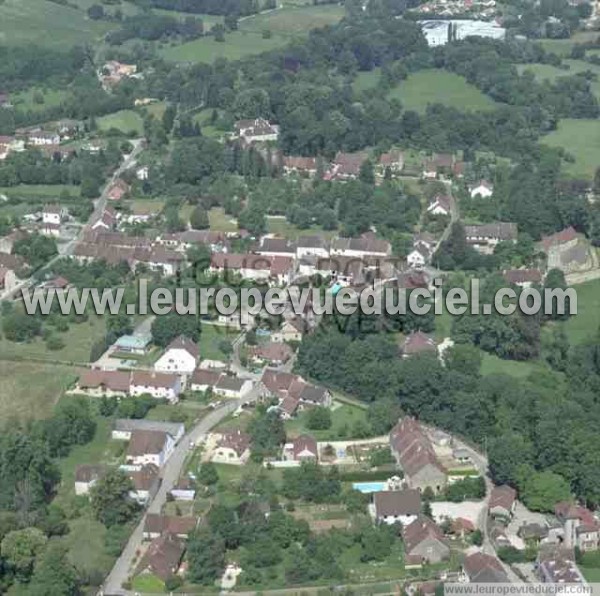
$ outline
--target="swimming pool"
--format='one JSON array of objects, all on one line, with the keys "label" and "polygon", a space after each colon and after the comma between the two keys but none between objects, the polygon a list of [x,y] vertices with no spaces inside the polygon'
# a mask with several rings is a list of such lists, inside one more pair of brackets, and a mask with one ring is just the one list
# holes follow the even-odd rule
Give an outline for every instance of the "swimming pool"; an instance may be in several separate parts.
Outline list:
[{"label": "swimming pool", "polygon": [[369,493],[383,491],[385,490],[386,484],[385,482],[357,482],[352,485],[354,490],[357,490],[362,493]]}]

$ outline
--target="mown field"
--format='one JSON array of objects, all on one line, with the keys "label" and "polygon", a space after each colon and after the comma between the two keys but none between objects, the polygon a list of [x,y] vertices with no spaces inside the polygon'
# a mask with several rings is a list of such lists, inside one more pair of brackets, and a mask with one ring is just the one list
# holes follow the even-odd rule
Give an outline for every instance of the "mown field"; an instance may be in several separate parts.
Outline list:
[{"label": "mown field", "polygon": [[[495,104],[493,100],[485,95],[459,75],[440,69],[426,69],[414,73],[389,92],[388,97],[398,98],[406,109],[414,110],[420,113],[425,113],[428,104],[440,103],[448,106],[467,111],[488,110],[494,108]],[[380,75],[379,68],[372,71],[359,73],[353,83],[354,90],[358,93],[377,87]]]},{"label": "mown field", "polygon": [[540,139],[542,143],[551,146],[564,148],[576,161],[564,163],[565,172],[575,178],[592,179],[594,173],[600,162],[600,120],[586,119],[564,119],[559,121],[557,130]]},{"label": "mown field", "polygon": [[4,0],[0,5],[0,43],[7,44],[33,44],[47,46],[59,46],[68,47],[77,44],[99,40],[112,26],[106,22],[89,20],[84,11],[76,9],[47,0]]},{"label": "mown field", "polygon": [[122,110],[99,118],[97,120],[98,128],[103,131],[107,131],[114,128],[126,134],[128,134],[135,131],[135,134],[143,134],[143,124],[142,117],[136,112],[132,110]]},{"label": "mown field", "polygon": [[[163,48],[160,52],[165,59],[180,62],[212,62],[220,57],[234,60],[271,50],[285,45],[298,35],[302,35],[311,29],[336,22],[342,18],[343,10],[340,6],[303,6],[295,7],[287,6],[283,8],[244,19],[240,21],[238,31],[226,33],[224,42],[215,41],[213,37],[206,37],[179,45]],[[270,38],[263,37],[263,32],[269,30]]]},{"label": "mown field", "polygon": [[600,279],[585,283],[573,286],[577,292],[578,300],[578,314],[570,317],[565,323],[565,328],[569,341],[574,346],[592,338],[597,333],[600,328]]},{"label": "mown field", "polygon": [[5,360],[0,360],[0,377],[2,381],[0,385],[0,419],[6,421],[15,418],[19,419],[42,418],[49,416],[53,408],[63,393],[75,379],[78,371],[72,367],[34,362],[17,362]]}]

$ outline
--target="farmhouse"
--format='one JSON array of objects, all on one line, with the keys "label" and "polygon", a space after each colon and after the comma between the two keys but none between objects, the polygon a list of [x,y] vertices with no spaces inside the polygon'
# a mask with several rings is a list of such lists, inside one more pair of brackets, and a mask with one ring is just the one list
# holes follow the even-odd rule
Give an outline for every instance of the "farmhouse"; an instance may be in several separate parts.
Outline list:
[{"label": "farmhouse", "polygon": [[131,375],[130,386],[130,394],[133,396],[148,394],[157,399],[166,399],[172,403],[176,403],[182,390],[180,377],[172,373],[162,373],[138,370],[134,370]]},{"label": "farmhouse", "polygon": [[295,173],[304,173],[311,177],[315,175],[317,171],[317,159],[313,157],[305,157],[283,156],[282,160],[284,173],[289,175]]},{"label": "farmhouse", "polygon": [[399,522],[405,527],[416,520],[420,513],[421,507],[421,497],[419,491],[415,489],[406,489],[398,491],[380,491],[374,493],[373,498],[375,517],[376,521],[381,523],[392,524]]},{"label": "farmhouse", "polygon": [[280,329],[272,333],[271,338],[273,342],[300,342],[306,329],[306,322],[299,317],[293,317],[295,318],[288,319],[283,322]]},{"label": "farmhouse", "polygon": [[42,215],[42,220],[43,224],[51,224],[59,226],[67,215],[67,212],[65,208],[59,205],[48,205],[43,208]]},{"label": "farmhouse", "polygon": [[576,246],[581,235],[577,233],[575,229],[571,226],[554,234],[543,236],[541,240],[541,245],[545,253],[549,253],[551,249],[555,248],[566,249]]},{"label": "farmhouse", "polygon": [[496,558],[482,552],[476,552],[466,557],[463,563],[463,579],[472,583],[509,583],[508,578],[500,561]]},{"label": "farmhouse", "polygon": [[60,136],[56,133],[39,130],[29,133],[27,137],[27,143],[31,145],[37,146],[50,145],[59,145],[60,141]]},{"label": "farmhouse", "polygon": [[440,463],[429,439],[417,421],[413,418],[406,416],[392,430],[390,434],[390,444],[392,452],[397,461],[404,471],[405,478],[409,486],[421,491],[428,487],[437,493],[447,484],[447,472]]},{"label": "farmhouse", "polygon": [[172,576],[177,573],[181,563],[185,549],[185,544],[181,539],[171,533],[166,533],[153,540],[139,562],[137,569],[138,574],[151,573],[165,581]]},{"label": "farmhouse", "polygon": [[130,383],[130,373],[123,371],[108,371],[96,369],[87,369],[82,372],[79,378],[76,391],[80,392],[93,397],[100,397],[104,396],[111,397],[123,397],[129,395]]},{"label": "farmhouse", "polygon": [[169,434],[165,432],[157,430],[133,430],[126,454],[126,459],[129,465],[144,466],[148,464],[153,464],[159,468],[163,466],[166,461],[173,451],[175,444],[175,439]]},{"label": "farmhouse", "polygon": [[253,382],[248,379],[242,379],[232,375],[222,374],[214,385],[213,390],[215,394],[222,397],[239,399],[247,395],[252,390]]},{"label": "farmhouse", "polygon": [[284,459],[298,462],[307,461],[317,461],[318,457],[318,448],[316,440],[310,436],[305,434],[299,436],[289,443],[284,446]]},{"label": "farmhouse", "polygon": [[218,442],[214,453],[213,454],[212,461],[224,463],[242,464],[246,462],[250,454],[250,446],[251,440],[249,435],[238,429],[226,432],[222,434]]},{"label": "farmhouse", "polygon": [[296,248],[288,239],[267,236],[261,237],[260,245],[257,247],[255,252],[260,255],[268,257],[294,257],[296,253]]},{"label": "farmhouse", "polygon": [[269,342],[265,344],[251,347],[248,348],[248,356],[254,361],[260,363],[267,363],[272,366],[278,366],[284,364],[292,357],[294,352],[290,346],[284,343]]},{"label": "farmhouse", "polygon": [[296,258],[300,259],[313,256],[326,258],[329,257],[329,249],[326,241],[322,236],[314,235],[309,236],[303,236],[299,237],[296,243]]},{"label": "farmhouse", "polygon": [[384,177],[388,169],[392,175],[400,173],[404,166],[404,158],[402,152],[395,150],[389,151],[391,152],[382,153],[379,157],[376,167],[376,174],[380,177]]},{"label": "farmhouse", "polygon": [[176,443],[182,438],[185,433],[185,427],[182,423],[172,422],[156,421],[144,419],[115,419],[113,430],[111,435],[112,439],[130,441],[133,432],[137,430],[156,431],[167,433],[172,437]]},{"label": "farmhouse", "polygon": [[350,180],[358,177],[362,165],[368,158],[368,154],[365,152],[349,153],[338,152],[330,169],[326,174],[324,178],[331,180]]},{"label": "farmhouse", "polygon": [[240,275],[243,279],[247,279],[255,281],[269,281],[280,285],[288,283],[291,278],[294,267],[294,260],[290,257],[268,257],[260,255],[228,253],[230,254],[216,253],[211,255],[211,263],[209,269],[210,272],[222,274],[228,271]]},{"label": "farmhouse", "polygon": [[369,232],[357,238],[347,238],[339,237],[332,242],[331,251],[331,255],[338,255],[346,257],[360,258],[371,257],[386,257],[391,255],[391,246],[389,242],[379,239],[373,233]]},{"label": "farmhouse", "polygon": [[111,231],[116,227],[118,218],[116,210],[111,206],[107,206],[102,211],[95,214],[91,221],[90,226],[91,230],[102,230]]},{"label": "farmhouse", "polygon": [[585,507],[566,502],[561,502],[556,504],[555,509],[555,514],[564,529],[564,542],[565,546],[573,548],[578,548],[582,551],[594,551],[600,549],[600,524],[592,512]]},{"label": "farmhouse", "polygon": [[130,186],[122,179],[118,178],[110,187],[107,194],[108,199],[115,201],[121,200],[130,190]]},{"label": "farmhouse", "polygon": [[173,499],[183,501],[194,501],[196,493],[195,485],[192,480],[186,477],[181,477],[174,486],[170,493]]},{"label": "farmhouse", "polygon": [[530,287],[534,284],[539,284],[542,280],[542,272],[538,269],[515,269],[511,270],[503,270],[503,276],[507,283],[519,286],[519,287],[526,288]]},{"label": "farmhouse", "polygon": [[164,353],[154,364],[154,370],[158,372],[184,374],[182,375],[191,375],[196,368],[199,357],[198,345],[190,339],[184,336],[179,336],[168,345]]},{"label": "farmhouse", "polygon": [[419,268],[424,267],[424,265],[428,263],[430,259],[432,254],[430,249],[423,243],[419,243],[414,246],[412,250],[408,255],[406,260],[410,267]]},{"label": "farmhouse", "polygon": [[500,241],[511,242],[516,242],[517,238],[517,225],[513,223],[503,222],[495,222],[495,223],[476,225],[469,225],[465,226],[465,234],[467,242],[472,245],[475,249],[485,254],[493,253],[495,247]]},{"label": "farmhouse", "polygon": [[413,522],[408,525],[403,527],[402,535],[405,546],[405,550],[408,562],[421,564],[426,563],[433,564],[438,563],[449,558],[450,554],[450,549],[444,537],[442,530],[429,518],[423,515],[419,515]]}]

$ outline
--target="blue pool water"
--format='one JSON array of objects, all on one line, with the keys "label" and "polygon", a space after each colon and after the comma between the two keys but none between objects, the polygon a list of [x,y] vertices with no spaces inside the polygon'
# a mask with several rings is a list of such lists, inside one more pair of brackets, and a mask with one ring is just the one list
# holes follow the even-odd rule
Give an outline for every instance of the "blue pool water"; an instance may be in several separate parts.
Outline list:
[{"label": "blue pool water", "polygon": [[335,283],[331,288],[332,295],[334,296],[341,290],[343,286],[341,284],[337,283]]},{"label": "blue pool water", "polygon": [[362,493],[369,493],[381,491],[385,490],[386,482],[357,482],[352,485],[354,490],[357,490]]}]

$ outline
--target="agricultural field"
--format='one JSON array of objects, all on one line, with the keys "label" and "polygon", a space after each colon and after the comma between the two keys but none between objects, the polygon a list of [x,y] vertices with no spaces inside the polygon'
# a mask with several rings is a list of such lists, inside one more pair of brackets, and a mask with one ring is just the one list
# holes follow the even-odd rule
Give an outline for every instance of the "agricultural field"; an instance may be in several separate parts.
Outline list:
[{"label": "agricultural field", "polygon": [[600,329],[600,279],[574,286],[578,297],[578,314],[570,317],[564,324],[566,333],[570,343],[574,345],[580,344],[591,338]]},{"label": "agricultural field", "polygon": [[13,417],[20,419],[41,418],[49,416],[53,408],[63,393],[74,381],[77,375],[76,369],[72,367],[34,362],[19,362],[4,360],[0,360],[0,377],[2,381],[0,388],[0,418],[7,421]]},{"label": "agricultural field", "polygon": [[589,119],[561,119],[556,130],[542,138],[540,142],[553,147],[563,147],[576,161],[564,165],[565,172],[575,178],[591,180],[600,160],[600,121]]},{"label": "agricultural field", "polygon": [[[212,62],[219,57],[234,60],[268,51],[285,45],[294,38],[312,29],[337,22],[343,17],[343,9],[335,4],[324,6],[290,6],[246,18],[240,20],[238,31],[226,33],[224,42],[215,41],[212,37],[206,37],[179,45],[163,48],[160,52],[165,59],[180,62]],[[263,38],[263,32],[268,30],[271,37]]]},{"label": "agricultural field", "polygon": [[494,101],[486,96],[475,87],[465,81],[464,77],[439,69],[428,69],[413,73],[392,90],[389,96],[399,98],[405,109],[424,113],[428,104],[439,103],[465,111],[491,110],[495,107]]},{"label": "agricultural field", "polygon": [[16,198],[24,200],[29,200],[33,202],[49,200],[57,200],[63,192],[67,192],[73,197],[78,197],[80,194],[80,187],[73,185],[27,185],[21,184],[21,185],[6,187],[0,187],[0,195],[4,195],[10,198]]},{"label": "agricultural field", "polygon": [[143,132],[143,124],[142,117],[136,112],[132,110],[123,110],[98,118],[97,121],[98,128],[103,131],[107,131],[113,128],[117,129],[126,134],[135,131],[135,134],[141,135]]},{"label": "agricultural field", "polygon": [[573,47],[577,43],[583,43],[595,40],[598,34],[596,32],[588,31],[583,31],[581,32],[577,32],[571,39],[546,39],[538,41],[540,44],[546,51],[554,53],[560,56],[569,56]]},{"label": "agricultural field", "polygon": [[113,27],[106,22],[89,20],[84,11],[46,0],[4,0],[0,5],[0,43],[13,45],[32,44],[47,46],[62,46],[67,48],[73,45],[99,40]]}]

